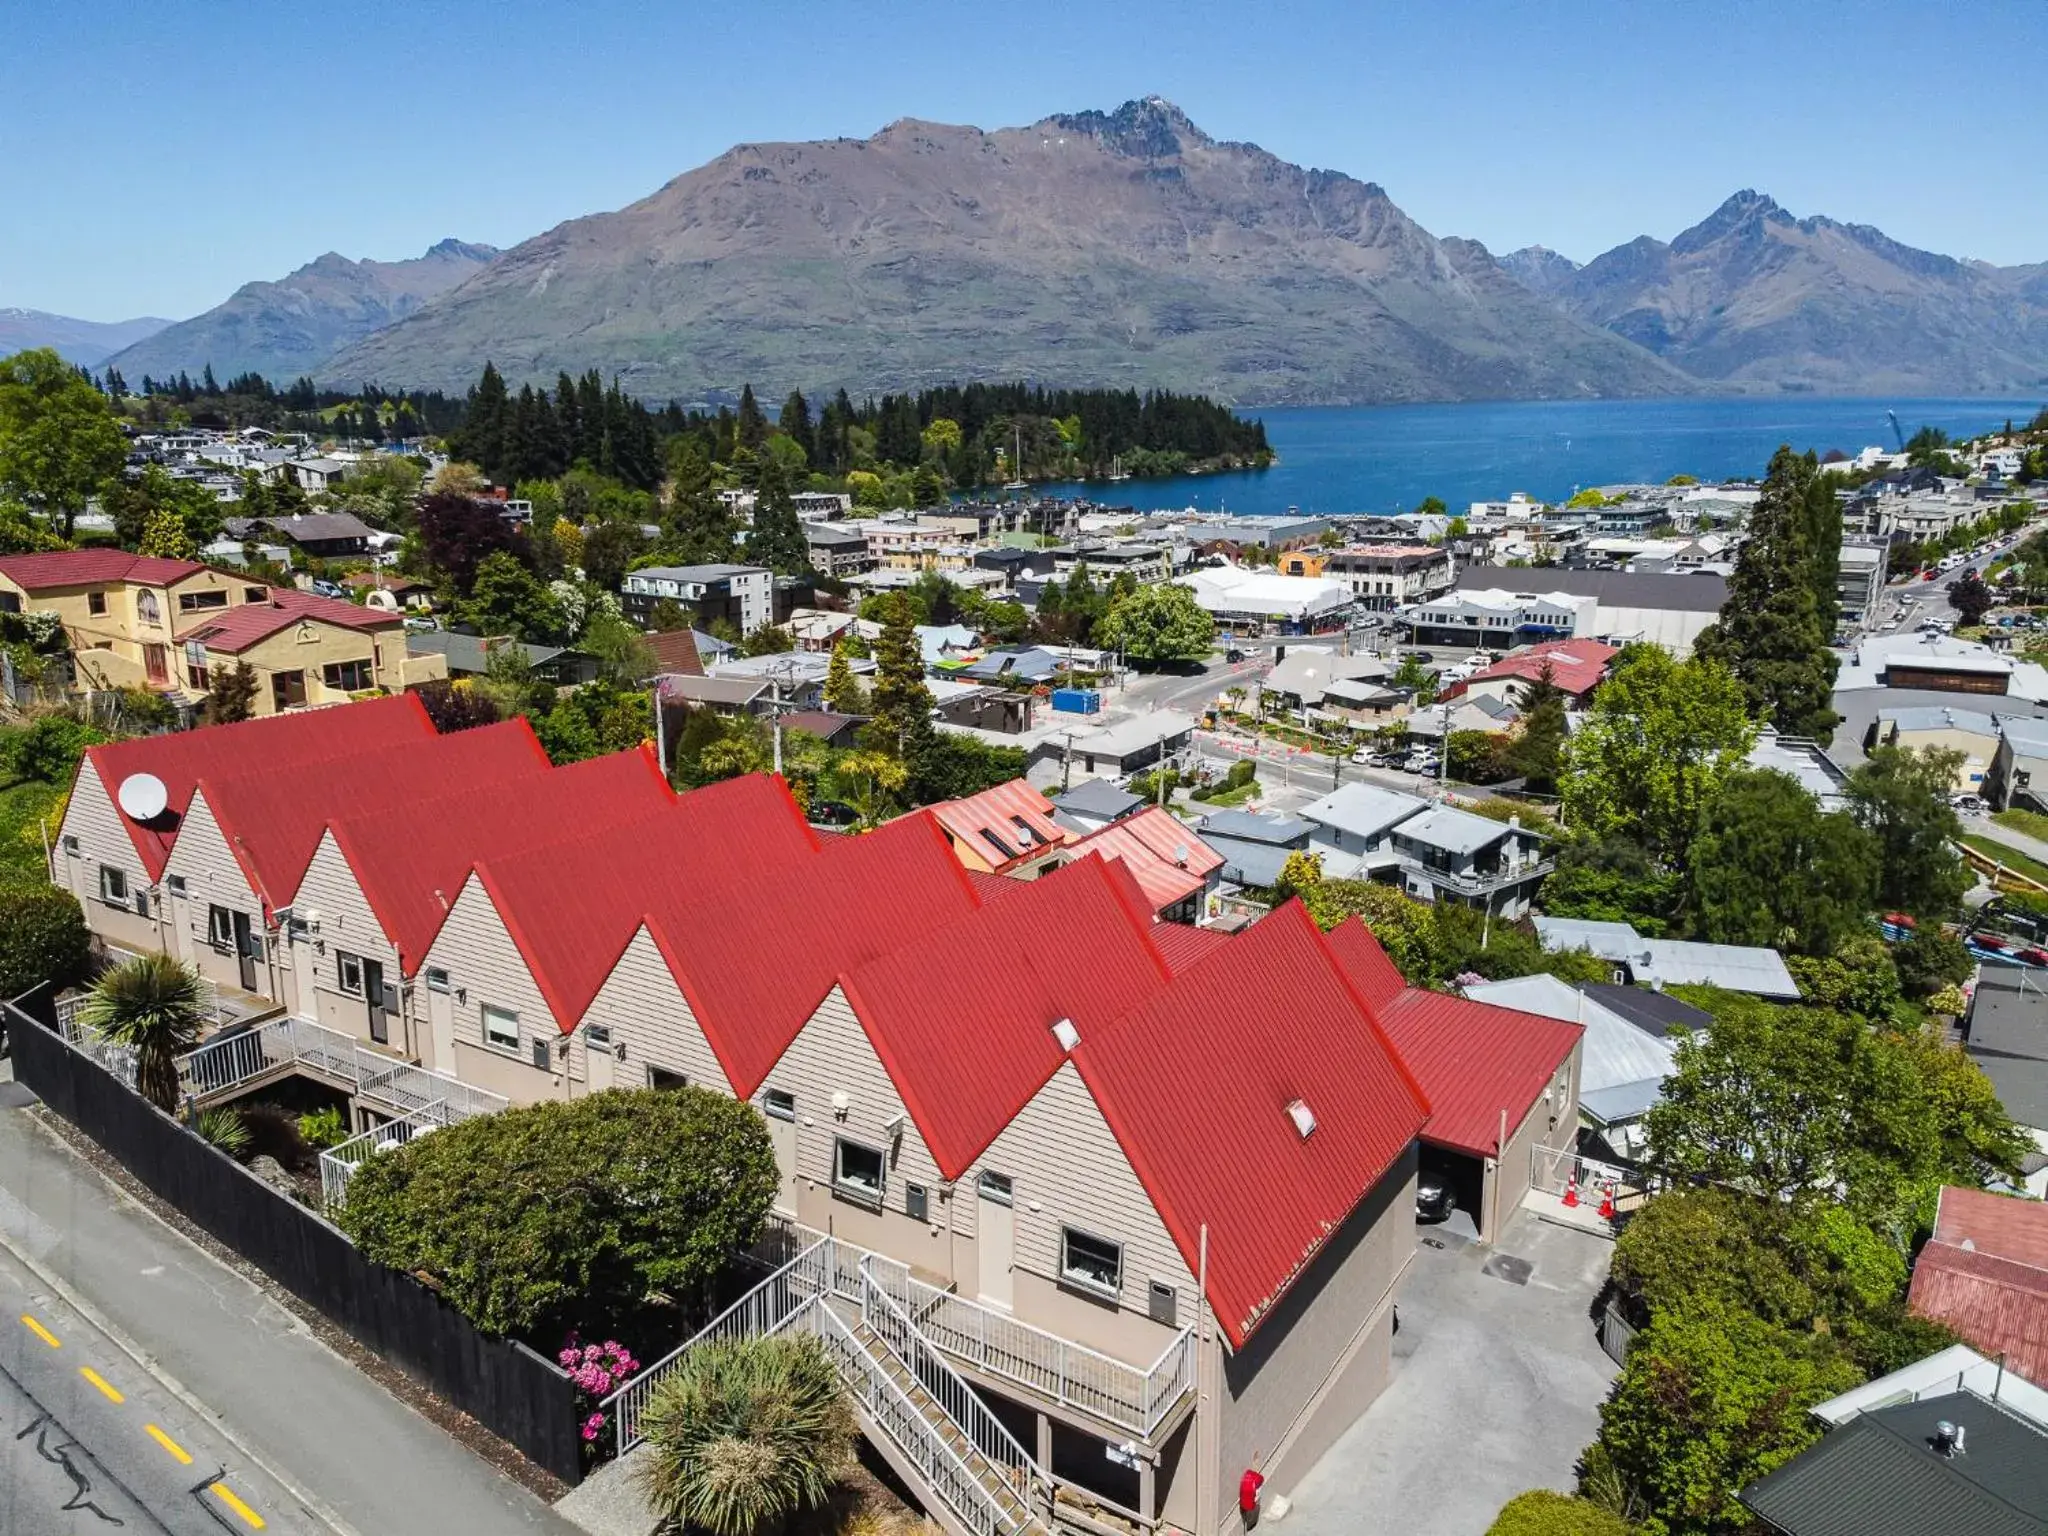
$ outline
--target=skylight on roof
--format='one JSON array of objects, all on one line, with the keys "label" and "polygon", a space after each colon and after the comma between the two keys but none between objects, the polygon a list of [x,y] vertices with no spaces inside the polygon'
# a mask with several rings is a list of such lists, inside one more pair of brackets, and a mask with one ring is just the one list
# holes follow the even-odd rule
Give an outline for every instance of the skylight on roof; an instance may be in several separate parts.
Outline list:
[{"label": "skylight on roof", "polygon": [[1075,1049],[1080,1039],[1077,1027],[1070,1018],[1062,1017],[1051,1026],[1051,1031],[1063,1051],[1069,1053]]},{"label": "skylight on roof", "polygon": [[1317,1122],[1313,1112],[1303,1099],[1295,1099],[1286,1106],[1286,1111],[1300,1138],[1306,1141],[1316,1128]]}]

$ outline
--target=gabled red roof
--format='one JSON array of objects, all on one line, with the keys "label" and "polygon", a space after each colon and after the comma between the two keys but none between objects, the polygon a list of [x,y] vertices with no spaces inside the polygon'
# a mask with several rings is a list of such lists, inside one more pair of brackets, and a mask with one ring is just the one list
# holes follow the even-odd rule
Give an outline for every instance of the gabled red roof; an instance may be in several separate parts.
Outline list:
[{"label": "gabled red roof", "polygon": [[208,568],[191,561],[138,555],[117,549],[99,548],[67,551],[40,552],[0,556],[0,573],[25,591],[45,590],[68,586],[120,582],[164,586],[203,572]]},{"label": "gabled red roof", "polygon": [[1154,913],[1174,905],[1205,886],[1209,876],[1221,868],[1225,860],[1190,828],[1162,808],[1153,806],[1085,835],[1071,845],[1074,857],[1093,856],[1123,862],[1144,892]]},{"label": "gabled red roof", "polygon": [[1503,1114],[1508,1136],[1513,1134],[1583,1034],[1583,1026],[1450,995],[1410,988],[1378,1011],[1384,1031],[1422,1088],[1432,1111],[1422,1137],[1433,1144],[1490,1157],[1499,1154]]},{"label": "gabled red roof", "polygon": [[975,896],[943,835],[929,816],[913,813],[859,837],[827,840],[818,856],[785,868],[777,879],[754,880],[738,892],[682,891],[647,912],[647,926],[738,1097],[750,1098],[840,976],[973,909]]},{"label": "gabled red roof", "polygon": [[1947,1185],[1940,1191],[1934,1233],[1915,1261],[1908,1302],[1914,1314],[1945,1323],[1967,1342],[1985,1354],[2002,1354],[2011,1368],[2036,1385],[2048,1386],[2048,1204]]},{"label": "gabled red roof", "polygon": [[131,774],[147,772],[162,780],[167,791],[167,810],[147,826],[121,818],[152,881],[159,878],[198,779],[233,776],[258,768],[281,773],[318,761],[436,735],[433,725],[418,697],[408,694],[182,732],[127,740],[88,748],[79,772],[95,771],[118,813],[118,786]]},{"label": "gabled red roof", "polygon": [[676,796],[662,778],[649,745],[535,774],[520,774],[432,798],[412,800],[371,814],[336,817],[328,825],[362,892],[400,956],[403,973],[415,975],[472,866],[480,860],[504,858],[572,836],[588,836],[631,823],[645,822],[672,806]]},{"label": "gabled red roof", "polygon": [[[818,843],[780,778],[756,774],[691,791],[651,818],[533,848],[477,862],[476,871],[563,1033],[573,1030],[652,906],[702,901],[719,906],[740,892],[739,906],[755,907],[760,886],[746,877],[791,870],[789,904],[800,907],[807,893],[793,869],[817,856]],[[760,967],[776,950],[755,948],[733,963],[736,970]],[[885,882],[862,894],[862,903],[880,906],[875,893],[890,889]]]},{"label": "gabled red roof", "polygon": [[926,808],[947,834],[972,851],[997,873],[1043,854],[1047,848],[1072,841],[1072,834],[1053,819],[1053,808],[1049,799],[1023,779],[1015,779],[966,798],[937,804]]},{"label": "gabled red roof", "polygon": [[844,991],[945,1178],[958,1179],[1063,1063],[1066,1054],[1051,1031],[1057,1020],[1068,1019],[1085,1041],[1165,986],[1169,973],[1149,941],[1153,923],[1140,898],[1103,860],[1087,860],[1013,886],[1014,894],[924,933],[841,978]]},{"label": "gabled red roof", "polygon": [[319,622],[363,632],[400,629],[404,620],[397,614],[284,588],[271,588],[268,601],[231,607],[204,625],[185,633],[182,639],[199,641],[209,650],[234,655],[302,621]]},{"label": "gabled red roof", "polygon": [[1390,1005],[1406,989],[1405,979],[1362,919],[1354,914],[1327,934],[1330,946],[1371,1008],[1378,1012]]},{"label": "gabled red roof", "polygon": [[198,789],[252,886],[270,912],[293,899],[330,818],[384,810],[422,785],[492,784],[521,775],[545,775],[551,764],[525,718],[442,736],[432,736],[324,760],[285,774],[262,768],[233,777],[200,779]]},{"label": "gabled red roof", "polygon": [[[1298,902],[1291,902],[1173,980],[1147,1003],[1080,1043],[1072,1057],[1192,1272],[1200,1273],[1202,1231],[1208,1229],[1208,1296],[1233,1347],[1240,1347],[1307,1265],[1416,1138],[1427,1116],[1427,1103]],[[1313,1115],[1316,1129],[1304,1140],[1288,1111],[1300,1099]]]},{"label": "gabled red roof", "polygon": [[1619,648],[1594,639],[1568,639],[1544,642],[1509,655],[1447,689],[1438,697],[1449,700],[1463,695],[1473,684],[1486,680],[1508,678],[1535,681],[1547,663],[1551,667],[1553,682],[1567,693],[1582,697],[1601,681],[1609,664],[1619,653]]}]

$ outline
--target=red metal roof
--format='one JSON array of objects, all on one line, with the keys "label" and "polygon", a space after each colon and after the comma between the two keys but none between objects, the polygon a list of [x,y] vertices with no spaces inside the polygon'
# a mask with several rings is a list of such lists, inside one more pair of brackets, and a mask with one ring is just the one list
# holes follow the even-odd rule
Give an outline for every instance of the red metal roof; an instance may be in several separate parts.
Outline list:
[{"label": "red metal roof", "polygon": [[[565,829],[563,839],[507,856],[480,858],[475,868],[563,1033],[573,1030],[650,909],[695,901],[757,908],[755,881],[766,872],[791,871],[791,906],[803,888],[793,869],[818,855],[817,841],[780,778],[757,774],[715,784],[680,796],[652,817],[579,836]],[[758,968],[775,951],[755,947],[734,968]],[[870,890],[861,900],[880,906]]]},{"label": "red metal roof", "polygon": [[182,639],[199,641],[209,650],[234,655],[305,619],[359,631],[400,630],[404,621],[398,614],[284,588],[272,588],[267,602],[247,603],[222,611],[219,617],[185,634]]},{"label": "red metal roof", "polygon": [[1940,1191],[1934,1234],[1915,1261],[1908,1303],[1915,1314],[1945,1323],[1969,1344],[1987,1354],[2003,1354],[2009,1366],[2029,1381],[2048,1387],[2048,1204],[1948,1185]]},{"label": "red metal roof", "polygon": [[70,586],[125,581],[162,587],[204,571],[208,568],[192,561],[136,555],[119,549],[97,548],[66,551],[42,552],[0,556],[0,573],[27,592]]},{"label": "red metal roof", "polygon": [[1584,1033],[1580,1025],[1444,994],[1409,988],[1378,1012],[1385,1033],[1421,1086],[1432,1110],[1422,1137],[1435,1144],[1479,1155],[1495,1155],[1499,1148],[1503,1112],[1508,1134],[1514,1132]]},{"label": "red metal roof", "polygon": [[470,785],[457,793],[410,801],[370,814],[337,817],[328,824],[364,895],[399,954],[405,975],[415,974],[474,863],[483,858],[503,858],[570,837],[590,835],[653,818],[676,799],[655,765],[651,746],[643,746],[547,771]]},{"label": "red metal roof", "polygon": [[647,908],[648,927],[737,1096],[750,1097],[841,976],[975,908],[973,889],[934,820],[914,813],[859,837],[828,840],[816,857],[788,865],[773,878],[753,880],[737,891],[675,890],[668,901]]},{"label": "red metal roof", "polygon": [[1091,855],[1122,862],[1143,889],[1152,911],[1162,911],[1201,889],[1225,861],[1190,828],[1162,808],[1153,806],[1085,835],[1071,845],[1076,858]]},{"label": "red metal roof", "polygon": [[[1201,1232],[1208,1230],[1208,1294],[1233,1348],[1241,1346],[1317,1253],[1416,1138],[1427,1116],[1426,1101],[1297,901],[1251,927],[1106,1030],[1084,1037],[1072,1057],[1192,1272],[1201,1270]],[[1304,1140],[1288,1111],[1297,1099],[1313,1113],[1316,1129]]]},{"label": "red metal roof", "polygon": [[201,778],[198,787],[237,860],[269,912],[293,899],[330,818],[383,810],[418,786],[494,783],[518,776],[547,774],[551,764],[529,723],[523,718],[446,735],[410,740],[316,763],[285,774],[265,767],[233,777]]},{"label": "red metal roof", "polygon": [[964,799],[940,803],[926,808],[947,834],[969,848],[997,873],[1041,855],[1046,848],[1070,842],[1073,835],[1054,820],[1052,802],[1024,779],[1016,779]]},{"label": "red metal roof", "polygon": [[230,777],[259,767],[280,773],[326,759],[435,735],[434,727],[418,697],[408,694],[182,732],[137,738],[88,748],[79,772],[95,771],[118,813],[118,786],[131,774],[147,772],[162,780],[167,790],[167,811],[146,826],[121,817],[152,881],[160,877],[195,786],[201,777]]},{"label": "red metal roof", "polygon": [[957,1180],[1054,1073],[1066,1056],[1051,1031],[1057,1020],[1068,1019],[1085,1041],[1165,986],[1169,973],[1149,941],[1152,916],[1102,860],[1087,860],[1027,882],[1012,882],[1015,894],[923,933],[840,979],[847,996],[945,1178]]},{"label": "red metal roof", "polygon": [[1471,685],[1485,680],[1507,678],[1536,681],[1546,663],[1550,665],[1554,683],[1570,695],[1583,696],[1601,681],[1609,664],[1619,653],[1619,648],[1591,638],[1547,641],[1511,654],[1446,689],[1440,698],[1456,698],[1468,690]]},{"label": "red metal roof", "polygon": [[1354,914],[1328,933],[1328,942],[1370,1007],[1377,1011],[1383,1010],[1397,998],[1406,987],[1405,979],[1362,919]]},{"label": "red metal roof", "polygon": [[1152,943],[1174,976],[1205,959],[1230,941],[1231,935],[1214,928],[1203,928],[1181,923],[1154,923],[1151,933]]}]

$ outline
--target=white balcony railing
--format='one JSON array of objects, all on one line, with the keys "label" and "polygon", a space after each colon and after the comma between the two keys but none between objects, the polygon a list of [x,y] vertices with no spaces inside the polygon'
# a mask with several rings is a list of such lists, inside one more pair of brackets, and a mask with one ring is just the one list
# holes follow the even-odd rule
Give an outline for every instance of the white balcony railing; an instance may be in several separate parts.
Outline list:
[{"label": "white balcony railing", "polygon": [[424,1135],[453,1123],[460,1116],[453,1116],[443,1101],[437,1100],[397,1119],[373,1128],[319,1153],[324,1209],[331,1219],[346,1202],[346,1190],[355,1171],[375,1156],[404,1145]]},{"label": "white balcony railing", "polygon": [[372,1100],[403,1117],[438,1102],[452,1121],[506,1109],[507,1098],[368,1049],[348,1035],[301,1018],[281,1017],[244,1031],[218,1036],[178,1059],[181,1090],[198,1100],[223,1094],[259,1077],[291,1070],[307,1071],[336,1083],[361,1099]]}]

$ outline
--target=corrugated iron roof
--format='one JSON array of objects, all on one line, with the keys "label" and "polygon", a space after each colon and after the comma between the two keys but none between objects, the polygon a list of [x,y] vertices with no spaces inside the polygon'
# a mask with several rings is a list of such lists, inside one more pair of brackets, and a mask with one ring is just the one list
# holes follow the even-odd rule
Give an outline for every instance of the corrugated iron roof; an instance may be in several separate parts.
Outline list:
[{"label": "corrugated iron roof", "polygon": [[1172,974],[1176,975],[1208,957],[1229,942],[1232,936],[1218,929],[1198,927],[1181,923],[1154,923],[1151,933],[1152,943]]},{"label": "corrugated iron roof", "polygon": [[1620,652],[1619,648],[1594,639],[1568,639],[1541,643],[1504,657],[1445,690],[1440,699],[1455,699],[1479,682],[1505,678],[1533,681],[1539,678],[1546,664],[1550,667],[1554,684],[1569,694],[1584,695],[1602,680],[1608,666]]},{"label": "corrugated iron roof", "polygon": [[[1051,1031],[1061,1018],[1072,1023],[1084,1041],[1165,986],[1170,973],[1150,942],[1151,916],[1102,860],[1088,860],[1016,885],[1013,898],[969,912],[912,940],[841,978],[845,992],[945,1177],[957,1180],[1063,1063],[1065,1052]],[[1005,965],[983,963],[990,954],[1014,957]]]},{"label": "corrugated iron roof", "polygon": [[523,775],[546,775],[551,765],[529,723],[523,718],[450,734],[406,741],[277,773],[267,767],[232,777],[201,779],[197,788],[255,892],[271,912],[293,898],[331,817],[385,809],[412,784],[491,784]]},{"label": "corrugated iron roof", "polygon": [[1385,1032],[1421,1085],[1432,1110],[1422,1136],[1432,1143],[1480,1155],[1495,1155],[1500,1151],[1502,1116],[1510,1136],[1538,1100],[1582,1034],[1581,1026],[1450,995],[1409,988],[1379,1011]]},{"label": "corrugated iron roof", "polygon": [[1054,820],[1052,802],[1024,779],[1016,779],[965,798],[936,804],[926,809],[950,837],[957,839],[998,873],[1043,853],[1046,848],[1071,841],[1073,835]]},{"label": "corrugated iron roof", "polygon": [[2004,1353],[2011,1368],[2038,1385],[2048,1386],[2048,1204],[1947,1185],[1940,1192],[1934,1233],[1916,1260],[1908,1299],[1913,1312],[1945,1323],[1969,1343],[1989,1353]]},{"label": "corrugated iron roof", "polygon": [[47,590],[66,586],[125,581],[161,587],[203,572],[208,568],[193,561],[133,554],[119,549],[100,548],[65,551],[38,552],[0,556],[0,573],[25,591]]},{"label": "corrugated iron roof", "polygon": [[201,776],[231,776],[258,767],[282,773],[329,758],[436,735],[434,727],[418,697],[408,694],[182,732],[137,738],[88,748],[79,772],[91,766],[118,810],[118,786],[131,774],[147,772],[162,780],[167,792],[167,810],[146,826],[121,817],[152,881],[159,879],[194,789]]},{"label": "corrugated iron roof", "polygon": [[738,892],[676,889],[670,899],[641,907],[652,935],[737,1095],[750,1098],[840,976],[972,910],[977,900],[961,866],[932,817],[912,813],[862,836],[830,839],[814,857],[788,865],[775,879],[756,881]]},{"label": "corrugated iron roof", "polygon": [[[1304,911],[1295,901],[1250,928],[1105,1030],[1084,1036],[1072,1057],[1191,1270],[1200,1273],[1203,1229],[1207,1228],[1209,1297],[1233,1347],[1239,1347],[1416,1137],[1427,1116],[1426,1101]],[[1297,1099],[1313,1114],[1315,1129],[1304,1139],[1288,1110]]]},{"label": "corrugated iron roof", "polygon": [[1378,1012],[1385,1010],[1406,989],[1405,979],[1374,935],[1360,917],[1353,915],[1327,934],[1327,941],[1370,1008]]},{"label": "corrugated iron roof", "polygon": [[1074,858],[1093,856],[1123,863],[1143,890],[1153,912],[1164,910],[1204,887],[1209,876],[1221,868],[1224,857],[1201,840],[1195,830],[1156,805],[1081,837],[1070,844]]},{"label": "corrugated iron roof", "polygon": [[464,787],[456,793],[390,805],[374,813],[331,818],[328,825],[362,892],[399,954],[404,974],[415,974],[474,863],[483,858],[503,858],[571,836],[589,836],[632,822],[644,822],[671,806],[675,797],[656,767],[650,745],[538,773]]}]

